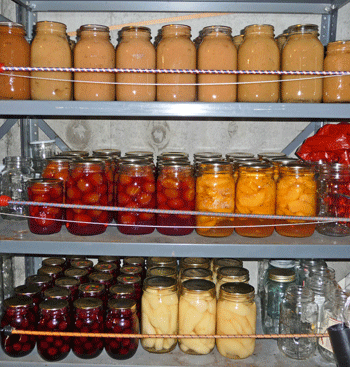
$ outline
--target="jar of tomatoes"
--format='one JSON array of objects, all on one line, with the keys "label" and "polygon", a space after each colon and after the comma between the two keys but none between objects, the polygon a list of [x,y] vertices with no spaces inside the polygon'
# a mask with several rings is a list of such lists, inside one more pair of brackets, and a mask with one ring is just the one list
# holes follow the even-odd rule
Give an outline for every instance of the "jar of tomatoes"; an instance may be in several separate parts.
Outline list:
[{"label": "jar of tomatoes", "polygon": [[[207,163],[204,162],[199,165],[199,169],[196,181],[196,211],[234,213],[235,205],[235,184],[233,174],[232,165],[228,162]],[[233,218],[216,216],[214,217],[198,215],[196,218],[196,231],[199,235],[213,237],[222,237],[231,235],[233,232]]]},{"label": "jar of tomatoes", "polygon": [[[161,39],[156,50],[156,64],[158,69],[196,69],[196,48],[194,44],[191,40],[191,27],[179,24],[164,25],[161,29]],[[195,101],[196,97],[196,74],[179,74],[165,73],[163,74],[157,74],[157,101],[180,102],[186,102]]]},{"label": "jar of tomatoes", "polygon": [[[151,30],[146,27],[127,26],[120,29],[120,40],[116,49],[116,68],[156,69],[156,53],[154,45],[150,42],[151,36]],[[156,96],[156,75],[152,73],[116,73],[116,99],[119,101],[154,101]]]},{"label": "jar of tomatoes", "polygon": [[[38,325],[38,331],[59,332],[65,332],[70,331],[71,323],[69,312],[69,305],[67,301],[62,299],[49,299],[40,303],[40,317]],[[71,338],[68,336],[38,336],[37,343],[38,354],[46,361],[59,361],[65,358],[69,354],[71,347]]]},{"label": "jar of tomatoes", "polygon": [[[189,163],[171,162],[163,162],[158,174],[157,183],[157,208],[167,210],[181,210],[194,211],[195,207],[195,180],[192,167]],[[157,232],[167,235],[186,235],[192,233],[195,225],[195,216],[187,214],[157,214]]]},{"label": "jar of tomatoes", "polygon": [[[243,164],[238,167],[238,177],[236,191],[236,213],[250,214],[275,215],[276,187],[273,175],[274,173],[272,164],[266,163],[253,163],[251,164]],[[242,236],[253,237],[267,237],[273,234],[274,228],[274,220],[268,219],[242,218],[238,218],[234,221],[236,225],[235,229],[236,233]]]},{"label": "jar of tomatoes", "polygon": [[[10,326],[20,330],[35,330],[36,324],[35,316],[33,310],[33,302],[31,298],[27,296],[15,296],[4,300],[3,307],[4,305],[4,313],[1,322],[1,327]],[[1,332],[1,346],[4,352],[11,357],[22,357],[27,355],[34,349],[36,341],[35,336],[26,335],[22,334],[6,335],[3,329]]]},{"label": "jar of tomatoes", "polygon": [[45,160],[46,164],[44,170],[43,168],[42,177],[46,179],[57,179],[61,180],[63,184],[64,196],[64,202],[65,200],[65,196],[66,182],[68,178],[69,160],[64,158],[59,158],[55,157],[57,158],[48,158]]},{"label": "jar of tomatoes", "polygon": [[[139,321],[136,312],[136,303],[134,300],[126,299],[111,299],[108,303],[108,310],[106,315],[105,330],[107,333],[130,334],[139,334]],[[107,353],[112,359],[123,360],[131,358],[136,353],[138,346],[138,338],[105,338],[105,348]]]},{"label": "jar of tomatoes", "polygon": [[[75,301],[74,302],[75,313],[73,327],[73,331],[77,332],[100,333],[104,332],[104,319],[103,314],[102,301],[97,298],[88,297],[86,298],[80,298]],[[104,340],[99,336],[94,337],[75,337],[73,340],[73,344],[72,349],[74,354],[78,357],[84,359],[91,359],[96,357],[101,354],[104,346]]]},{"label": "jar of tomatoes", "polygon": [[[136,208],[153,209],[156,207],[156,183],[152,165],[148,162],[144,160],[139,160],[134,162],[121,162],[119,178],[117,190],[118,194],[118,207],[138,209]],[[133,211],[131,212],[123,211],[118,213],[118,228],[121,233],[133,235],[138,234],[148,234],[153,232],[156,224],[156,217],[154,213],[140,212]]]},{"label": "jar of tomatoes", "polygon": [[[29,228],[32,233],[39,234],[51,234],[60,232],[62,226],[62,222],[64,210],[62,208],[53,206],[41,206],[29,205],[29,213],[30,217],[28,221]],[[46,202],[52,204],[56,203],[61,204],[63,203],[63,186],[61,181],[56,179],[33,179],[28,181],[28,197],[29,201],[38,202]]]},{"label": "jar of tomatoes", "polygon": [[[24,66],[22,67],[30,66],[30,46],[25,37],[26,33],[22,24],[10,22],[0,22],[0,46],[1,52],[0,59],[0,63],[6,66]],[[30,79],[26,78],[29,76],[29,72],[23,72],[7,71],[6,75],[0,74],[0,99],[7,99],[26,100],[30,99]]]},{"label": "jar of tomatoes", "polygon": [[[102,161],[94,158],[80,161],[71,161],[69,165],[69,176],[66,187],[66,203],[71,204],[95,206],[107,206],[108,202],[108,184],[105,176],[104,165]],[[72,208],[73,209],[66,209],[66,226],[69,232],[76,235],[97,235],[105,232],[108,222],[108,210]]]}]

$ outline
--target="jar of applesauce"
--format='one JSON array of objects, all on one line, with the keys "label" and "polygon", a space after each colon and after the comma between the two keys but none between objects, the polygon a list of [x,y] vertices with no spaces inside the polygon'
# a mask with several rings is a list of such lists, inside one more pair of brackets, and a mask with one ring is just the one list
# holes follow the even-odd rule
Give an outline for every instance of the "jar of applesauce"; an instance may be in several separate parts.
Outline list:
[{"label": "jar of applesauce", "polygon": [[[261,25],[256,24],[248,26],[244,29],[244,42],[239,46],[238,53],[238,70],[279,70],[280,66],[280,51],[274,38],[274,26],[265,24]],[[238,75],[238,101],[243,102],[278,102],[279,98],[279,75]]]},{"label": "jar of applesauce", "polygon": [[[74,67],[79,68],[115,68],[115,51],[110,39],[108,26],[91,24],[81,26],[79,30],[80,38],[74,49]],[[115,100],[115,73],[110,73],[74,72],[74,80],[77,81],[74,86],[74,99],[82,101],[111,101]]]},{"label": "jar of applesauce", "polygon": [[[30,66],[30,46],[25,37],[25,31],[23,25],[11,22],[0,22],[0,47],[1,51],[0,58],[0,62],[6,66]],[[29,79],[22,76],[29,76],[29,72],[19,72],[7,71],[6,74],[0,73],[0,99],[8,99],[25,100],[30,99],[30,83]]]},{"label": "jar of applesauce", "polygon": [[[256,334],[256,305],[254,300],[255,294],[254,288],[250,284],[233,282],[221,285],[220,293],[217,305],[217,335],[224,335]],[[218,350],[221,355],[227,358],[236,359],[243,359],[248,357],[253,354],[255,346],[255,338],[236,339],[217,339],[216,344]]]},{"label": "jar of applesauce", "polygon": [[[156,63],[158,69],[196,69],[196,48],[191,39],[191,27],[179,24],[164,25],[161,30],[161,39],[156,50]],[[196,74],[177,74],[165,73],[163,74],[157,74],[157,100],[162,101],[187,102],[196,100]],[[189,85],[179,85],[181,84],[191,84]],[[168,86],[166,84],[173,84]]]},{"label": "jar of applesauce", "polygon": [[[248,214],[275,215],[276,185],[274,178],[274,173],[272,164],[260,162],[256,163],[250,164],[242,164],[238,169],[238,177],[236,191],[236,213]],[[273,234],[274,228],[274,219],[238,218],[234,220],[236,225],[235,229],[236,233],[242,236],[253,237],[267,237]]]},{"label": "jar of applesauce", "polygon": [[[155,69],[156,65],[156,53],[154,45],[150,42],[151,36],[151,30],[146,27],[139,27],[129,26],[121,28],[120,35],[120,41],[116,49],[116,68],[123,68]],[[156,77],[154,73],[116,73],[116,99],[119,101],[154,101],[156,96],[156,87],[155,83]],[[137,85],[141,83],[146,85]]]},{"label": "jar of applesauce", "polygon": [[243,34],[241,34],[239,35],[234,36],[233,35],[232,40],[234,44],[238,51],[239,46],[243,43],[244,38]]},{"label": "jar of applesauce", "polygon": [[[344,41],[340,41],[332,42],[327,45],[327,53],[324,62],[324,71],[350,71],[350,40],[346,40]],[[330,102],[350,102],[350,75],[345,76],[329,77],[323,79],[323,102],[329,103]]]},{"label": "jar of applesauce", "polygon": [[[198,69],[209,70],[237,70],[237,50],[232,40],[231,32],[232,28],[225,26],[211,26],[203,28],[203,39],[198,49]],[[198,74],[198,101],[207,102],[235,102],[237,95],[237,76],[232,74],[224,74],[220,75],[212,74]],[[222,82],[222,86],[217,84]]]},{"label": "jar of applesauce", "polygon": [[[232,166],[229,162],[223,161],[224,162],[208,163],[203,162],[199,166],[198,176],[196,180],[196,211],[217,212],[234,213],[235,205],[235,185]],[[196,218],[196,231],[199,235],[213,237],[222,237],[231,235],[233,232],[233,218],[227,217],[211,217],[198,215]]]},{"label": "jar of applesauce", "polygon": [[[169,277],[155,277],[146,278],[143,287],[142,304],[141,315],[142,319],[141,326],[142,334],[177,334],[178,326],[178,305],[177,284],[177,280]],[[176,347],[177,339],[169,338],[142,338],[141,343],[142,347],[147,351],[153,353],[167,353],[171,351]]]},{"label": "jar of applesauce", "polygon": [[[315,174],[311,166],[305,163],[293,162],[280,167],[280,175],[277,183],[276,206],[276,215],[301,216],[316,216],[316,201],[317,203]],[[315,224],[307,224],[307,222],[296,220],[276,220],[276,224],[283,224],[290,223],[290,225],[276,226],[276,231],[281,235],[291,237],[307,237],[312,235],[315,229]]]},{"label": "jar of applesauce", "polygon": [[[68,41],[66,31],[67,27],[63,23],[47,21],[36,22],[35,35],[31,45],[31,50],[30,67],[72,67],[72,59],[71,50]],[[31,98],[35,100],[68,100],[72,99],[72,73],[68,72],[31,72],[32,79],[30,80]],[[45,78],[43,79],[35,79],[37,78]]]},{"label": "jar of applesauce", "polygon": [[[303,25],[299,24],[288,28],[290,33],[286,43],[283,48],[281,59],[281,69],[284,71],[322,71],[324,59],[324,48],[318,37],[318,26],[311,24]],[[281,101],[289,103],[303,102],[312,103],[322,102],[322,79],[318,78],[310,79],[310,75],[303,76],[299,75],[283,75],[281,86]],[[287,80],[295,79],[295,81],[282,81]]]}]

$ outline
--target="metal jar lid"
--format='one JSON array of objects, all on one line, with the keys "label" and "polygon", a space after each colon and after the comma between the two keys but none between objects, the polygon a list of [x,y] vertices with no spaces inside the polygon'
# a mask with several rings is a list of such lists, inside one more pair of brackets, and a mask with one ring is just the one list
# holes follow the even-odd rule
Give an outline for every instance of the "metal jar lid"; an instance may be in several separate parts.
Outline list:
[{"label": "metal jar lid", "polygon": [[136,312],[136,302],[134,301],[136,300],[119,298],[120,299],[110,299],[108,302],[108,307],[109,309],[118,310],[126,310],[130,309],[135,312]]},{"label": "metal jar lid", "polygon": [[70,297],[71,293],[71,291],[67,288],[60,287],[58,286],[54,286],[56,287],[49,288],[44,291],[44,297],[47,298],[66,298]]},{"label": "metal jar lid", "polygon": [[181,268],[207,268],[207,270],[210,266],[210,259],[208,258],[190,257],[188,258],[182,258],[180,265]]},{"label": "metal jar lid", "polygon": [[144,290],[151,289],[163,290],[166,289],[172,290],[176,290],[177,284],[177,280],[173,278],[167,277],[157,276],[153,276],[155,277],[146,278],[144,282],[143,288]]},{"label": "metal jar lid", "polygon": [[96,272],[89,274],[89,276],[88,277],[91,282],[99,283],[100,282],[109,282],[113,280],[113,275],[109,273]]},{"label": "metal jar lid", "polygon": [[112,295],[117,295],[121,296],[125,295],[132,294],[134,293],[134,289],[132,285],[128,284],[115,284],[117,285],[113,285],[109,290],[109,293]]},{"label": "metal jar lid", "polygon": [[238,151],[236,152],[230,152],[225,155],[225,156],[227,160],[234,159],[254,158],[254,154],[252,153],[246,152],[242,152]]},{"label": "metal jar lid", "polygon": [[69,305],[67,301],[62,299],[49,299],[44,301],[39,304],[39,308],[42,310],[47,310],[54,311],[61,310],[65,308],[68,308]]},{"label": "metal jar lid", "polygon": [[177,278],[177,273],[176,269],[173,268],[175,267],[168,267],[164,266],[166,267],[153,267],[147,270],[146,276],[147,278],[157,276],[166,277]]},{"label": "metal jar lid", "polygon": [[222,267],[218,269],[217,278],[218,281],[223,278],[232,278],[232,281],[239,282],[248,282],[249,280],[249,272],[247,269],[240,267]]},{"label": "metal jar lid", "polygon": [[114,263],[100,262],[94,266],[94,270],[98,272],[106,273],[113,272],[117,271],[117,267]]},{"label": "metal jar lid", "polygon": [[257,155],[259,159],[265,159],[263,158],[269,159],[279,157],[286,157],[286,154],[282,152],[260,152],[262,153],[258,153]]},{"label": "metal jar lid", "polygon": [[154,155],[152,151],[127,151],[129,152],[125,152],[125,156],[140,157],[152,157],[152,159]]},{"label": "metal jar lid", "polygon": [[183,269],[181,273],[181,280],[197,279],[201,279],[212,280],[213,275],[211,270],[203,268],[185,268],[187,269]]},{"label": "metal jar lid", "polygon": [[3,304],[5,308],[17,308],[28,307],[33,305],[33,301],[30,297],[23,295],[17,295],[19,296],[15,296],[5,299]]},{"label": "metal jar lid", "polygon": [[133,284],[137,283],[141,284],[141,277],[138,275],[120,275],[117,277],[117,281],[122,284]]},{"label": "metal jar lid", "polygon": [[26,283],[29,284],[36,284],[41,287],[41,286],[50,284],[52,280],[52,278],[48,275],[33,275],[26,278]]},{"label": "metal jar lid", "polygon": [[165,266],[173,266],[171,267],[177,266],[177,259],[172,257],[151,257],[149,258],[147,263],[148,267]]},{"label": "metal jar lid", "polygon": [[124,264],[133,265],[145,266],[145,259],[142,257],[127,257],[123,259]]},{"label": "metal jar lid", "polygon": [[278,282],[285,283],[294,281],[296,277],[294,270],[287,268],[273,268],[275,269],[270,269],[268,272],[268,278],[273,281]]},{"label": "metal jar lid", "polygon": [[66,260],[64,258],[56,257],[52,257],[45,259],[42,261],[42,265],[45,266],[61,266],[65,265]]},{"label": "metal jar lid", "polygon": [[18,295],[33,296],[41,293],[41,288],[36,284],[25,284],[23,285],[17,286],[14,290],[15,294]]},{"label": "metal jar lid", "polygon": [[215,270],[215,268],[224,267],[242,267],[243,265],[243,261],[239,259],[229,258],[215,258],[213,261],[213,266]]},{"label": "metal jar lid", "polygon": [[63,269],[62,267],[58,266],[42,266],[42,267],[38,269],[38,275],[47,275],[52,276],[57,274],[62,273]]},{"label": "metal jar lid", "polygon": [[189,279],[191,280],[187,280],[182,283],[183,287],[183,289],[197,293],[211,291],[215,289],[215,285],[212,281],[201,279]]},{"label": "metal jar lid", "polygon": [[98,150],[93,150],[93,156],[100,156],[98,157],[106,156],[110,156],[114,157],[115,156],[120,157],[121,155],[121,151],[118,149],[96,149]]},{"label": "metal jar lid", "polygon": [[74,287],[80,285],[80,283],[78,279],[71,277],[63,277],[61,278],[60,278],[55,281],[55,285],[63,288],[67,288]]},{"label": "metal jar lid", "polygon": [[73,268],[81,269],[92,268],[93,266],[93,262],[90,260],[86,260],[86,259],[84,260],[75,260],[71,262],[72,269]]},{"label": "metal jar lid", "polygon": [[89,293],[97,295],[98,294],[105,291],[105,287],[103,284],[99,283],[84,283],[79,286],[79,291],[83,293]]},{"label": "metal jar lid", "polygon": [[103,303],[99,298],[87,297],[85,298],[79,298],[73,302],[74,307],[78,309],[86,310],[90,310],[102,307]]},{"label": "metal jar lid", "polygon": [[133,265],[126,265],[121,267],[120,272],[123,274],[133,275],[137,275],[143,272],[141,271],[143,270],[141,266]]},{"label": "metal jar lid", "polygon": [[88,271],[86,269],[80,268],[82,269],[76,268],[71,268],[66,270],[65,269],[64,275],[67,277],[72,277],[79,280],[79,279],[88,275]]},{"label": "metal jar lid", "polygon": [[107,263],[113,263],[121,261],[119,260],[121,259],[117,256],[99,256],[98,258],[98,262]]},{"label": "metal jar lid", "polygon": [[229,294],[235,296],[244,296],[250,298],[254,298],[255,292],[254,287],[246,283],[240,282],[229,282],[222,285],[221,284],[220,291],[224,294]]}]

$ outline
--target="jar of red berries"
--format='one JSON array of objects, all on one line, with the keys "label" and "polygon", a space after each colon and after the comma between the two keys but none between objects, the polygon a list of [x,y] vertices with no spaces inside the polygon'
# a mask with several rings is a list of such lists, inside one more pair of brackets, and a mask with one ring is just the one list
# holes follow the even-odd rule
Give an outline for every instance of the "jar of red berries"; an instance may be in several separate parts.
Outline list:
[{"label": "jar of red berries", "polygon": [[82,298],[90,297],[95,298],[101,299],[102,303],[103,301],[103,306],[106,307],[108,299],[108,298],[104,284],[98,283],[94,283],[90,282],[90,283],[81,284],[79,287],[79,297]]},{"label": "jar of red berries", "polygon": [[79,268],[70,268],[65,271],[64,274],[65,277],[71,277],[78,280],[80,284],[83,284],[88,282],[88,275],[89,273],[87,269]]},{"label": "jar of red berries", "polygon": [[[49,206],[29,205],[29,212],[30,218],[28,219],[28,223],[30,231],[35,234],[52,234],[60,232],[62,226],[62,222],[64,210],[61,207]],[[63,188],[62,181],[53,179],[33,179],[28,181],[28,200],[30,201],[42,203],[42,202],[49,203],[63,204]]]},{"label": "jar of red berries", "polygon": [[112,274],[108,273],[107,273],[94,272],[89,275],[89,281],[92,283],[99,283],[103,285],[107,294],[111,286],[115,283],[116,279],[117,278],[114,279]]},{"label": "jar of red berries", "polygon": [[[40,317],[38,325],[38,331],[61,332],[65,332],[70,331],[71,326],[71,322],[68,309],[68,301],[61,299],[49,299],[40,303]],[[56,336],[49,335],[45,336],[38,336],[37,341],[37,347],[39,355],[45,360],[50,361],[59,361],[65,358],[69,354],[71,347],[71,337],[67,336]]]},{"label": "jar of red berries", "polygon": [[137,315],[140,321],[141,312],[141,308],[142,288],[142,284],[141,277],[137,275],[121,275],[117,277],[117,283],[121,284],[125,284],[132,285],[135,291],[135,299],[137,306]]},{"label": "jar of red berries", "polygon": [[[193,173],[193,169],[190,163],[180,162],[163,162],[157,180],[157,209],[172,210],[195,211],[195,179]],[[180,214],[157,214],[157,231],[162,234],[169,235],[186,235],[193,232],[195,224],[195,215]]]},{"label": "jar of red berries", "polygon": [[41,288],[36,284],[26,284],[18,286],[14,289],[15,295],[20,296],[27,296],[31,298],[33,302],[33,311],[35,315],[38,315],[39,311],[39,305],[42,300],[41,295]]},{"label": "jar of red berries", "polygon": [[109,290],[109,294],[110,298],[117,299],[122,299],[120,298],[127,299],[131,299],[136,301],[135,289],[134,288],[131,284],[114,284]]},{"label": "jar of red berries", "polygon": [[106,263],[100,262],[96,264],[93,269],[97,272],[103,273],[106,274],[111,274],[114,279],[116,280],[116,279],[119,274],[117,267],[114,263]]},{"label": "jar of red berries", "polygon": [[87,257],[79,255],[67,255],[66,258],[67,265],[67,269],[71,267],[71,262],[74,261],[79,260],[83,260]]},{"label": "jar of red berries", "polygon": [[[85,159],[80,161],[72,161],[69,165],[69,177],[66,186],[66,203],[71,204],[95,206],[108,206],[108,184],[105,175],[105,167],[103,161],[96,159]],[[69,232],[76,235],[96,235],[105,232],[108,222],[108,210],[72,208],[73,209],[66,209],[66,217],[67,221],[66,226]]]},{"label": "jar of red berries", "polygon": [[63,288],[56,286],[49,288],[44,292],[44,297],[46,300],[49,299],[54,299],[65,300],[68,302],[69,306],[70,309],[72,304],[71,292],[70,290],[66,288]]},{"label": "jar of red berries", "polygon": [[93,272],[93,263],[91,260],[85,259],[83,260],[75,260],[71,262],[71,267],[77,269],[86,269],[88,273],[89,274]]},{"label": "jar of red berries", "polygon": [[80,282],[79,280],[72,277],[64,277],[57,279],[55,282],[55,286],[65,289],[67,289],[70,291],[71,295],[71,302],[74,302],[76,298],[77,300],[78,294],[78,288],[80,284]]},{"label": "jar of red berries", "polygon": [[52,279],[53,284],[55,280],[61,277],[63,277],[63,268],[62,268],[58,266],[42,266],[42,267],[38,269],[38,275],[47,275],[51,277]]},{"label": "jar of red berries", "polygon": [[[105,325],[106,327],[105,331],[108,333],[127,334],[139,334],[139,321],[136,312],[136,303],[134,300],[126,299],[111,299],[108,303],[108,308]],[[138,347],[138,338],[105,338],[105,348],[108,355],[114,359],[123,360],[131,358],[135,354]]]},{"label": "jar of red berries", "polygon": [[50,257],[43,260],[42,261],[42,266],[59,266],[64,270],[66,270],[68,266],[67,267],[67,263],[66,259],[58,257]]},{"label": "jar of red berries", "polygon": [[[33,310],[33,302],[31,298],[26,296],[15,296],[4,300],[3,307],[4,305],[4,314],[1,321],[1,327],[2,329],[6,326],[10,326],[20,330],[35,330],[36,324],[35,316]],[[36,338],[33,336],[22,334],[6,335],[3,329],[1,332],[1,346],[6,354],[12,357],[20,357],[28,355],[35,347]]]},{"label": "jar of red berries", "polygon": [[124,265],[141,266],[142,268],[142,279],[145,279],[146,275],[146,263],[145,258],[141,257],[126,257],[123,259],[123,263]]},{"label": "jar of red berries", "polygon": [[[119,181],[117,187],[118,207],[137,209],[137,208],[152,209],[156,208],[156,183],[152,164],[148,161],[144,160],[140,160],[133,162],[121,162],[120,167]],[[153,232],[156,224],[156,217],[154,213],[138,212],[134,211],[130,212],[124,211],[119,211],[117,216],[118,228],[121,233],[134,235],[139,234],[148,234]]]},{"label": "jar of red berries", "polygon": [[142,267],[135,265],[125,265],[123,266],[122,266],[120,271],[121,273],[121,275],[136,275],[140,276],[142,282],[144,280],[143,275],[143,271]]},{"label": "jar of red berries", "polygon": [[25,283],[29,285],[30,284],[34,284],[39,286],[41,290],[41,296],[43,300],[43,297],[44,291],[53,285],[53,281],[51,277],[48,275],[33,275],[26,278],[26,282]]},{"label": "jar of red berries", "polygon": [[119,275],[120,271],[120,258],[117,256],[99,256],[98,259],[98,263],[112,263],[116,265],[117,269],[117,276]]},{"label": "jar of red berries", "polygon": [[[74,303],[75,313],[73,331],[83,333],[100,333],[104,332],[104,324],[102,302],[101,300],[97,298],[88,297],[77,299]],[[75,337],[73,340],[72,350],[77,357],[85,359],[89,359],[94,358],[101,354],[104,346],[103,339],[99,336],[94,337]]]}]

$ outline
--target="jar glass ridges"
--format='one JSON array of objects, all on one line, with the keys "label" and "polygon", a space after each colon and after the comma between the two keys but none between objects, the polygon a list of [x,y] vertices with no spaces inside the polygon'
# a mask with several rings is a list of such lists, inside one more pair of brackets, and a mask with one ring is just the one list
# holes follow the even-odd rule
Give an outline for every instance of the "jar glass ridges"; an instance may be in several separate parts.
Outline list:
[{"label": "jar glass ridges", "polygon": [[[216,304],[215,285],[213,282],[206,280],[187,280],[182,283],[181,293],[179,303],[179,334],[208,335],[214,335],[216,328]],[[188,354],[199,355],[204,355],[209,353],[215,348],[215,339],[209,339],[179,339],[179,346],[182,351]]]},{"label": "jar glass ridges", "polygon": [[[224,335],[251,334],[256,334],[256,305],[254,299],[255,294],[254,289],[251,285],[245,283],[235,282],[229,282],[221,286],[217,307],[217,335]],[[248,357],[253,354],[255,347],[255,339],[216,339],[216,345],[219,353],[225,357],[233,359],[243,359]]]},{"label": "jar glass ridges", "polygon": [[[177,334],[178,328],[178,305],[177,284],[177,280],[169,277],[157,277],[146,278],[143,288],[144,291],[142,297],[142,314],[141,329],[143,334]],[[173,350],[177,343],[177,339],[163,338],[142,338],[141,343],[142,347],[146,350],[153,353],[167,353]]]},{"label": "jar glass ridges", "polygon": [[[284,298],[281,304],[281,308],[279,326],[279,334],[316,334],[317,310],[317,305],[315,301],[313,292],[308,288],[295,285],[290,285],[287,290]],[[281,352],[290,358],[301,360],[307,359],[313,355],[316,349],[316,338],[313,337],[309,338],[287,338],[279,339],[276,341]]]}]

